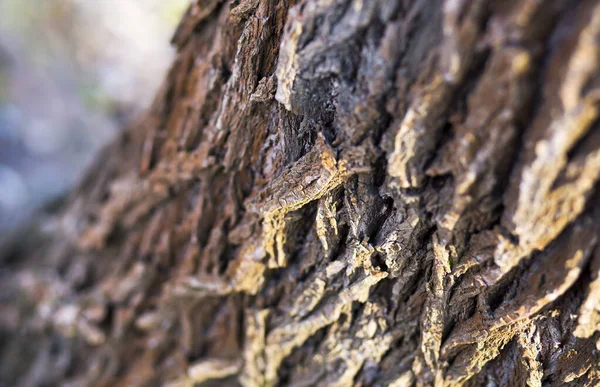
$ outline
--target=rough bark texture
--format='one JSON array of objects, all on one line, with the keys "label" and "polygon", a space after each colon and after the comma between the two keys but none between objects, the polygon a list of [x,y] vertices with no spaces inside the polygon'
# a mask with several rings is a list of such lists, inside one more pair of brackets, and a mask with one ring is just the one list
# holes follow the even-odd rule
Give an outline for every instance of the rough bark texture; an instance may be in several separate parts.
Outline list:
[{"label": "rough bark texture", "polygon": [[173,39],[179,55],[150,111],[104,152],[83,183],[57,214],[44,219],[22,244],[13,244],[3,259],[1,322],[3,350],[0,376],[4,385],[177,385],[314,386],[598,385],[600,378],[600,233],[600,199],[597,191],[600,168],[600,3],[590,0],[417,0],[306,0],[301,2],[269,0],[198,0],[190,7]]}]

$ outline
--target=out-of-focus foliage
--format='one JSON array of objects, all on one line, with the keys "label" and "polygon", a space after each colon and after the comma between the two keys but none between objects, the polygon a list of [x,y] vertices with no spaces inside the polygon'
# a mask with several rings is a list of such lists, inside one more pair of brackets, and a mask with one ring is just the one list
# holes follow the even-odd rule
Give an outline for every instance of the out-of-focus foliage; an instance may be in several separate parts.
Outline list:
[{"label": "out-of-focus foliage", "polygon": [[140,112],[149,103],[173,56],[169,41],[178,21],[190,0],[0,0],[0,232],[12,228],[50,198],[60,195],[74,182],[98,149],[112,137],[127,119]]}]

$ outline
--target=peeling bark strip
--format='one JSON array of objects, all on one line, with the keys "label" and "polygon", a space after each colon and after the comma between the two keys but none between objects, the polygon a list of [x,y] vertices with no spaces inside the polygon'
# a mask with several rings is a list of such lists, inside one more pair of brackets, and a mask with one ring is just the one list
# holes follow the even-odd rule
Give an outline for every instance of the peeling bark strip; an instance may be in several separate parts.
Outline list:
[{"label": "peeling bark strip", "polygon": [[150,111],[107,149],[60,212],[41,219],[24,243],[17,241],[4,250],[0,312],[0,385],[54,385],[385,386],[531,386],[552,385],[595,386],[600,384],[600,124],[600,3],[592,0],[414,0],[289,0],[195,0],[173,38],[179,54]]}]

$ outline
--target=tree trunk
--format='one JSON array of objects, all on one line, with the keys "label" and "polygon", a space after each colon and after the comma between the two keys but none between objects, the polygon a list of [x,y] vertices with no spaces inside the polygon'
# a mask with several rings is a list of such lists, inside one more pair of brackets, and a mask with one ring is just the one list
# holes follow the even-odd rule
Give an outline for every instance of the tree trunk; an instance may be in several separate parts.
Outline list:
[{"label": "tree trunk", "polygon": [[179,54],[151,109],[102,154],[80,187],[58,211],[44,218],[4,249],[0,315],[2,351],[0,380],[3,385],[130,385],[359,386],[484,386],[597,385],[600,381],[600,198],[597,190],[600,173],[600,7],[599,1],[542,0],[302,0],[197,0],[186,13],[173,39]]}]

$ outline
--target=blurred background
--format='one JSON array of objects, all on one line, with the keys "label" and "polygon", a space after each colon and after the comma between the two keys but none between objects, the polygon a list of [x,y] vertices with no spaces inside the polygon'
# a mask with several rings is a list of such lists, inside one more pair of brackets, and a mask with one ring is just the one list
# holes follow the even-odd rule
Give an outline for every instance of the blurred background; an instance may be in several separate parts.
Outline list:
[{"label": "blurred background", "polygon": [[190,0],[0,0],[0,236],[25,221],[42,205],[62,195],[74,184],[100,148],[116,134],[123,124],[148,106],[174,55],[169,41]]}]

